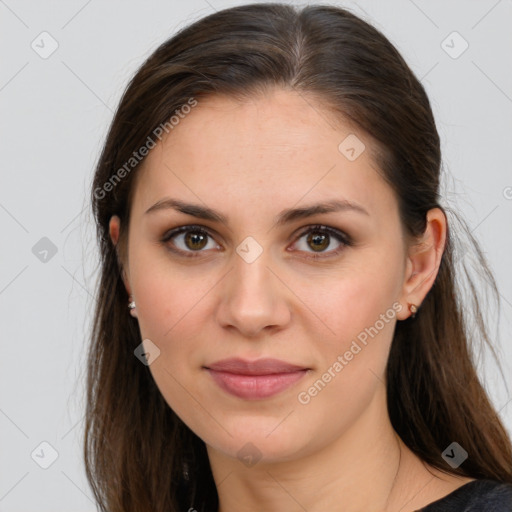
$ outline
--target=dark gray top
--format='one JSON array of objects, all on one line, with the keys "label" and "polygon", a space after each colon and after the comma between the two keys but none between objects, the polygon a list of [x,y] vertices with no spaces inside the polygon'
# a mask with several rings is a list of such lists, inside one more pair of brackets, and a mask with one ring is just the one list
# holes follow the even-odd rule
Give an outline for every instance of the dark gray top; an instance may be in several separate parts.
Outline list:
[{"label": "dark gray top", "polygon": [[512,512],[512,484],[504,483],[492,480],[482,479],[477,479],[463,485],[451,493],[421,509],[417,512]]}]

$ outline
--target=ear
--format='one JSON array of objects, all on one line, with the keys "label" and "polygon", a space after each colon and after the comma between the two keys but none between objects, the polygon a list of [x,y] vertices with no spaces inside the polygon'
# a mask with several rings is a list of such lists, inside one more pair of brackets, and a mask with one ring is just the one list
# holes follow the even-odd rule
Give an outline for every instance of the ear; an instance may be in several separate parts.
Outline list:
[{"label": "ear", "polygon": [[111,239],[113,243],[116,248],[118,258],[117,258],[121,269],[123,281],[128,294],[131,295],[131,288],[129,282],[129,278],[125,269],[125,267],[119,256],[119,252],[117,250],[117,245],[119,240],[120,228],[120,218],[116,215],[111,217],[109,224],[109,234]]},{"label": "ear", "polygon": [[406,320],[411,314],[408,304],[414,304],[418,309],[434,283],[437,276],[443,253],[445,248],[447,228],[447,221],[444,212],[439,208],[433,208],[427,212],[427,223],[424,233],[414,244],[409,247],[406,264],[406,268],[400,302],[404,306],[397,315],[397,320]]}]

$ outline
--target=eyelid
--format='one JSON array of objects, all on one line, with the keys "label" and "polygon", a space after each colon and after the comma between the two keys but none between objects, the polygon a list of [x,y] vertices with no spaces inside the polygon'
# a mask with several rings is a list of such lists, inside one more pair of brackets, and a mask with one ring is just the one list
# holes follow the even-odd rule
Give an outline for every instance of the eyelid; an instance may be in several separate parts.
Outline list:
[{"label": "eyelid", "polygon": [[298,234],[293,236],[297,239],[299,239],[305,234],[315,230],[321,232],[326,233],[337,238],[337,239],[348,244],[351,243],[351,239],[347,234],[340,230],[323,224],[312,224],[300,229]]},{"label": "eyelid", "polygon": [[313,252],[305,251],[306,256],[301,256],[306,259],[326,259],[337,256],[346,248],[354,245],[352,238],[344,232],[338,229],[322,224],[313,224],[301,229],[299,233],[295,236],[293,244],[295,244],[305,235],[311,232],[318,232],[327,234],[331,237],[335,238],[342,246],[337,249],[333,249],[329,251],[325,251]]},{"label": "eyelid", "polygon": [[[306,259],[317,259],[337,256],[344,248],[354,245],[351,237],[341,230],[322,224],[314,224],[300,228],[299,233],[292,235],[293,240],[292,244],[297,243],[302,237],[310,232],[315,231],[328,234],[333,237],[342,244],[341,248],[323,252],[317,252],[301,251],[307,254]],[[205,226],[197,224],[191,224],[177,227],[170,230],[165,233],[161,240],[165,244],[177,235],[191,231],[195,231],[203,234],[215,240],[216,235],[213,234],[211,229]],[[201,250],[195,251],[184,251],[175,247],[170,251],[188,257],[198,257],[206,251]]]},{"label": "eyelid", "polygon": [[[207,236],[214,240],[215,240],[216,235],[213,234],[211,229],[204,226],[195,224],[189,225],[183,225],[172,229],[166,232],[160,240],[165,244],[175,237],[183,233],[189,232],[191,231],[198,232]],[[197,257],[194,255],[200,256],[204,251],[184,251],[175,247],[172,249],[168,248],[173,252],[188,257]]]}]

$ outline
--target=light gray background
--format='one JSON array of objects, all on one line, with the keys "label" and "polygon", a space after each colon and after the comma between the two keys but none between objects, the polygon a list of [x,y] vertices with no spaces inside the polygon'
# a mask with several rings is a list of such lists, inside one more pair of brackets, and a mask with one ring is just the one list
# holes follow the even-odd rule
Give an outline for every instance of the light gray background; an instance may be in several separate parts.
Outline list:
[{"label": "light gray background", "polygon": [[[0,224],[2,233],[0,279],[0,325],[2,338],[0,416],[0,511],[91,511],[96,509],[84,475],[81,452],[83,371],[95,281],[96,252],[93,227],[87,201],[92,174],[111,117],[122,91],[135,70],[152,51],[179,28],[215,10],[245,2],[216,0],[162,1],[48,1],[0,0],[1,68],[0,72],[1,146]],[[431,99],[443,143],[448,205],[461,211],[482,246],[497,276],[503,303],[502,315],[498,324],[492,302],[487,313],[494,335],[499,328],[501,339],[498,348],[509,386],[512,355],[512,271],[510,266],[512,249],[512,69],[509,62],[512,51],[512,4],[511,0],[451,1],[402,0],[329,3],[348,7],[381,29],[394,42],[424,84]],[[485,356],[479,368],[501,417],[512,433],[512,395],[501,379],[492,358]],[[31,250],[43,236],[51,240],[58,252],[43,263]],[[46,440],[59,455],[49,469],[43,469],[31,458],[50,463],[51,450],[39,444]],[[58,42],[58,49],[44,60],[30,45],[42,52],[51,49],[49,36],[39,36],[45,30]],[[470,47],[459,56],[466,40]]]}]

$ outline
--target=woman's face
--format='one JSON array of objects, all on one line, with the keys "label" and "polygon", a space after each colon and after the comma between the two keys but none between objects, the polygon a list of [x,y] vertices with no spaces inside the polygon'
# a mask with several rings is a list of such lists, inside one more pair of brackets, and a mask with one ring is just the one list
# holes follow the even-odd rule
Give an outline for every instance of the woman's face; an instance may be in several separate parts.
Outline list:
[{"label": "woman's face", "polygon": [[[149,368],[166,402],[212,451],[225,456],[289,460],[315,452],[350,430],[376,401],[383,404],[385,368],[396,320],[407,316],[403,291],[407,268],[406,249],[394,193],[376,171],[369,151],[371,140],[350,128],[334,127],[318,103],[290,91],[276,90],[273,95],[241,103],[219,95],[202,101],[171,131],[170,136],[150,151],[136,185],[130,219],[126,284],[134,299],[142,339],[149,340],[161,351]],[[233,357],[249,363],[272,357],[294,367],[226,365],[212,372],[214,364]],[[305,215],[314,205],[336,202],[343,207]],[[188,214],[172,207],[171,200],[187,206]]]}]

